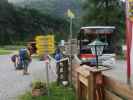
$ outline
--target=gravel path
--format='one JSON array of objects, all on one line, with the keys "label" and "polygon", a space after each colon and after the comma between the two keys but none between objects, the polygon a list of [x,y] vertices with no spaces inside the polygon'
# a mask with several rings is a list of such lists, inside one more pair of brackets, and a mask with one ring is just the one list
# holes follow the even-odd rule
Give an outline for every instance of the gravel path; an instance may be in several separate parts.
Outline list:
[{"label": "gravel path", "polygon": [[[46,78],[45,63],[42,61],[33,60],[29,67],[29,73],[31,74],[27,75],[23,75],[22,72],[23,71],[17,71],[15,70],[13,65],[11,61],[10,60],[10,56],[12,55],[0,55],[0,100],[17,100],[17,96],[22,94],[26,91],[30,90],[30,86],[32,81],[35,80],[42,80],[46,81]],[[52,62],[49,73],[50,80],[52,81],[56,80],[55,68],[55,64],[52,60]]]}]

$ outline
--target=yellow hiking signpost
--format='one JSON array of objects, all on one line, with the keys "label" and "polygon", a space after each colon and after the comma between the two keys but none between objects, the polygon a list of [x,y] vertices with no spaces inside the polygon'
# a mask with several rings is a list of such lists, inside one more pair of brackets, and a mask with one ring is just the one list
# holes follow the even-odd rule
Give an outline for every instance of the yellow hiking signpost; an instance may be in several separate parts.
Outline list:
[{"label": "yellow hiking signpost", "polygon": [[55,52],[55,47],[54,43],[55,43],[54,39],[54,35],[50,35],[42,36],[44,35],[40,36],[37,36],[35,40],[36,40],[36,42],[37,54],[40,56],[42,56],[47,53],[47,54],[51,54]]},{"label": "yellow hiking signpost", "polygon": [[55,42],[54,39],[54,35],[45,35],[47,36],[42,35],[41,36],[37,36],[35,40],[36,40],[36,43],[37,53],[41,58],[42,56],[45,62],[46,66],[45,69],[46,67],[45,71],[46,69],[46,78],[48,93],[48,97],[50,95],[49,90],[49,65],[50,67],[49,60],[49,56],[47,55],[54,53],[55,51],[55,44],[54,46]]}]

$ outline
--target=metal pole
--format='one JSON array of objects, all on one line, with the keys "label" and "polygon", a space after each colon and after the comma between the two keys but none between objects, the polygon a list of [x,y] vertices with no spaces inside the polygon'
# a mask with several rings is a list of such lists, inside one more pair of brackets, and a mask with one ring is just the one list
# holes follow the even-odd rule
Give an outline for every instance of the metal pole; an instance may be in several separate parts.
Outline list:
[{"label": "metal pole", "polygon": [[72,35],[72,28],[73,20],[74,19],[70,18],[70,38],[71,40],[73,36]]},{"label": "metal pole", "polygon": [[72,18],[70,18],[70,33],[71,45],[71,51],[69,52],[71,52],[70,56],[71,54],[70,58],[71,56],[70,61],[71,61],[70,64],[71,62],[70,69],[71,70],[70,73],[71,75],[70,76],[71,86],[72,84],[72,36],[73,38],[72,33]]},{"label": "metal pole", "polygon": [[49,90],[49,63],[47,61],[46,66],[46,79],[48,92],[48,97],[50,95]]},{"label": "metal pole", "polygon": [[[130,51],[130,39],[129,39],[129,32],[128,32],[131,26],[131,23],[129,24],[129,19],[127,18],[128,17],[128,14],[129,12],[128,11],[129,9],[128,9],[129,7],[128,7],[128,3],[130,2],[128,0],[125,1],[125,13],[126,13],[126,39],[127,41],[126,41],[126,44],[127,44],[127,84],[131,85],[131,66],[130,63],[131,61],[130,61],[130,52],[129,52]],[[129,25],[130,25],[130,26]]]},{"label": "metal pole", "polygon": [[96,57],[96,67],[98,70],[98,60],[97,49],[95,45],[95,49]]},{"label": "metal pole", "polygon": [[[70,67],[71,67],[71,85],[72,85],[72,43],[71,43],[71,62],[70,62],[71,63],[71,66]],[[72,41],[71,41],[72,42]]]}]

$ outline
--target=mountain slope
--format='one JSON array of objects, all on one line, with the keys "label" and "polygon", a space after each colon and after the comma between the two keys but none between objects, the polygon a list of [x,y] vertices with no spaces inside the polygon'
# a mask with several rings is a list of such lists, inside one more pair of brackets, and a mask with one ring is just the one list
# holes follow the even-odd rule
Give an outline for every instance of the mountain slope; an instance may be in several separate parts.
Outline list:
[{"label": "mountain slope", "polygon": [[37,9],[45,13],[49,13],[49,14],[61,16],[65,16],[65,12],[66,13],[68,9],[72,9],[72,11],[76,13],[78,16],[80,13],[80,8],[81,10],[80,5],[80,0],[28,0],[19,2],[18,1],[15,3],[17,6],[28,7]]},{"label": "mountain slope", "polygon": [[[35,38],[33,37],[36,36],[38,34],[44,34],[51,33],[55,34],[55,36],[62,34],[61,37],[67,37],[67,33],[66,35],[65,32],[68,33],[67,31],[69,23],[66,19],[58,17],[52,16],[51,15],[42,13],[37,10],[33,9],[29,9],[25,8],[15,7],[11,4],[7,2],[1,0],[0,3],[0,45],[9,44],[14,44],[19,42],[20,41],[26,42]],[[57,39],[60,38],[59,36]]]}]

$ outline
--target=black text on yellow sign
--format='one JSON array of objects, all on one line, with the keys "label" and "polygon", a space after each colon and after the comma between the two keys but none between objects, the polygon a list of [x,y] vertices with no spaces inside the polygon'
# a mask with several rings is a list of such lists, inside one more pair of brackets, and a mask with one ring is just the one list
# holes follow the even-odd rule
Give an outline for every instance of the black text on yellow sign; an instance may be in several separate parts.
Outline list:
[{"label": "black text on yellow sign", "polygon": [[54,37],[53,35],[48,35],[46,36],[37,36],[35,40],[36,40],[37,54],[42,55],[45,53],[47,53],[51,54],[55,52],[55,47],[54,42],[55,44]]},{"label": "black text on yellow sign", "polygon": [[128,10],[128,15],[131,20],[133,20],[133,0],[128,0],[128,5],[127,10],[128,8],[127,12]]}]

